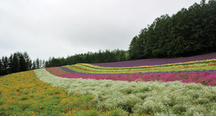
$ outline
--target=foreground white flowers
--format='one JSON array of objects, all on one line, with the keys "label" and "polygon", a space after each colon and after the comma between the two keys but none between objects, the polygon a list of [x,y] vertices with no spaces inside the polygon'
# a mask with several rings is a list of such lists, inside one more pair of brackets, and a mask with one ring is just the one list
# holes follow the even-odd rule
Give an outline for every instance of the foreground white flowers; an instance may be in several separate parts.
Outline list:
[{"label": "foreground white flowers", "polygon": [[181,114],[182,115],[201,115],[199,116],[206,115],[216,115],[216,87],[208,86],[204,86],[199,84],[191,83],[183,83],[178,81],[172,82],[168,82],[166,83],[157,81],[155,82],[134,82],[122,81],[102,80],[84,79],[80,78],[74,79],[63,78],[55,76],[46,71],[46,69],[36,69],[35,72],[36,76],[42,81],[49,83],[53,86],[56,87],[60,86],[65,88],[70,93],[78,94],[77,93],[85,94],[89,92],[93,93],[95,95],[95,99],[98,103],[98,108],[104,108],[108,109],[114,107],[120,107],[129,111],[137,112],[144,112],[148,113],[149,112],[156,113],[156,115],[173,115],[173,116]]}]

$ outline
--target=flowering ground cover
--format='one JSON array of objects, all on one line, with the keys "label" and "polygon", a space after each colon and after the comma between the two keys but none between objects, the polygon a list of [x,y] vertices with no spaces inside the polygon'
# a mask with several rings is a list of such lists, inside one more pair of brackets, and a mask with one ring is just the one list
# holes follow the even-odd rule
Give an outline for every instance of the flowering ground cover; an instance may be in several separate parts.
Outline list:
[{"label": "flowering ground cover", "polygon": [[214,59],[212,58],[216,59],[216,53],[214,52],[215,53],[211,53],[203,55],[199,55],[190,57],[174,58],[170,58],[154,59],[146,59],[138,60],[124,61],[118,62],[102,63],[93,63],[91,64],[105,67],[127,67],[142,66],[146,65],[149,66],[156,65],[160,65],[164,64],[173,63],[185,62],[192,61],[201,60]]},{"label": "flowering ground cover", "polygon": [[[88,64],[83,64],[69,65],[61,67],[57,67],[45,68],[52,74],[60,77],[71,78],[95,79],[98,80],[111,80],[132,81],[160,81],[165,82],[174,81],[178,80],[184,83],[199,83],[205,85],[210,85],[215,86],[216,84],[216,64],[215,59],[210,59],[212,60],[207,60],[191,62],[181,63],[170,64],[153,66],[147,67],[149,66],[139,67],[115,68],[113,69],[104,67],[100,67]],[[104,68],[102,70],[98,69],[100,68]]]},{"label": "flowering ground cover", "polygon": [[63,67],[65,67],[70,69],[76,72],[83,73],[100,74],[111,74],[128,73],[138,73],[155,72],[160,72],[177,71],[188,71],[205,70],[216,70],[215,65],[216,67],[216,62],[211,62],[213,63],[206,63],[190,65],[178,65],[160,66],[154,66],[142,68],[137,67],[129,68],[117,68],[119,69],[104,68],[104,67],[100,69],[96,68],[94,68],[81,65],[83,64],[69,65]]},{"label": "flowering ground cover", "polygon": [[119,67],[104,67],[91,64],[81,63],[73,65],[69,65],[58,67],[53,67],[31,71],[16,73],[4,76],[0,78],[0,115],[33,115],[37,116],[50,115],[96,115],[94,116],[103,115],[155,115],[160,116],[169,115],[176,116],[180,115],[185,116],[185,115],[189,116],[193,115],[198,116],[216,116],[216,59],[208,58],[210,60],[188,61],[181,61],[177,63],[166,63],[155,65],[133,67],[135,66]]},{"label": "flowering ground cover", "polygon": [[98,108],[107,110],[110,108],[117,107],[122,109],[133,115],[136,113],[144,115],[148,114],[157,115],[170,115],[174,116],[179,115],[188,115],[186,116],[194,115],[198,116],[205,115],[216,115],[216,87],[212,86],[207,86],[199,84],[193,83],[183,83],[178,81],[168,82],[154,81],[145,82],[139,81],[135,82],[107,80],[84,79],[80,78],[64,78],[55,76],[49,72],[45,69],[39,69],[34,72],[40,80],[49,83],[54,87],[60,86],[66,88],[68,93],[75,92],[74,94],[80,94],[84,95],[90,92],[95,96],[94,99],[97,103],[96,102]]},{"label": "flowering ground cover", "polygon": [[209,59],[211,60],[197,61],[181,63],[169,64],[151,66],[147,66],[131,67],[117,67],[119,68],[113,67],[102,67],[89,64],[85,64],[79,63],[79,64],[63,66],[64,67],[66,67],[78,73],[83,73],[100,74],[110,74],[127,73],[138,73],[155,72],[159,72],[176,71],[188,71],[205,70],[215,70],[216,63],[216,59]]},{"label": "flowering ground cover", "polygon": [[58,67],[52,67],[44,69],[35,70],[36,75],[43,81],[50,83],[53,87],[61,86],[67,89],[68,93],[73,92],[75,89],[77,94],[78,93],[85,95],[87,92],[91,92],[95,97],[94,99],[97,103],[97,107],[105,109],[116,107],[120,108],[134,115],[138,113],[143,115],[151,113],[153,115],[170,115],[174,116],[179,115],[188,115],[186,116],[195,115],[216,115],[216,92],[215,88],[216,82],[216,59],[209,59],[211,60],[193,61],[189,61],[181,63],[166,64],[150,66],[128,67],[104,67],[83,63]]},{"label": "flowering ground cover", "polygon": [[[95,75],[95,74],[88,75],[86,74],[82,74],[70,73],[66,72],[60,68],[56,67],[54,68],[47,68],[48,71],[56,76],[67,78],[77,78],[88,79],[105,80],[109,80],[132,81],[146,81],[144,82],[151,81],[160,81],[164,82],[175,81],[177,80],[182,82],[185,83],[199,83],[205,85],[210,85],[215,86],[216,84],[216,70],[204,71],[198,71],[194,72],[190,71],[174,73],[164,73],[166,72],[158,73],[150,73],[146,74],[142,73],[132,74],[111,74],[107,75],[99,74]],[[52,72],[54,71],[59,71],[57,72]]]},{"label": "flowering ground cover", "polygon": [[[216,63],[216,59],[208,59],[204,60],[200,60],[192,61],[182,62],[174,63],[170,63],[155,65],[142,65],[138,66],[126,67],[105,67],[99,66],[92,64],[81,63],[79,64],[78,65],[90,67],[95,69],[99,68],[97,69],[104,69],[102,70],[107,69],[113,69],[118,70],[119,68],[122,69],[132,69],[130,68],[135,69],[140,69],[140,68],[142,69],[154,67],[161,67],[174,66],[184,65],[183,66],[187,65],[185,66],[189,65],[202,64],[200,65],[207,63],[215,64]],[[125,61],[124,61],[125,63],[127,62]]]},{"label": "flowering ground cover", "polygon": [[0,116],[48,116],[67,115],[71,116],[76,115],[82,115],[87,116],[92,115],[96,116],[100,115],[104,116],[111,115],[128,115],[127,112],[119,108],[111,108],[106,110],[102,109],[98,109],[96,105],[98,103],[92,99],[94,99],[94,97],[91,93],[87,93],[84,95],[72,92],[68,93],[64,88],[50,86],[48,83],[40,81],[35,75],[34,71],[25,71],[27,72],[12,73],[14,74],[4,76],[0,78]]}]

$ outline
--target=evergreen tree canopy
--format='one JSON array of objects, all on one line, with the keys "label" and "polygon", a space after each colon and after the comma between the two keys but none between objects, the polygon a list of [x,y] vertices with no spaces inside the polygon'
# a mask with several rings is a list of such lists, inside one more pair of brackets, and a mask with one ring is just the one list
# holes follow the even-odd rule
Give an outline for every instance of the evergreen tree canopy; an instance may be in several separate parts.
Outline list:
[{"label": "evergreen tree canopy", "polygon": [[45,67],[45,61],[43,60],[44,61],[37,59],[37,64],[38,64],[37,66],[35,61],[33,64],[28,54],[26,53],[28,52],[20,53],[22,52],[17,52],[13,54],[11,54],[9,58],[7,56],[3,56],[1,60],[0,58],[0,75],[4,75],[12,73],[20,72],[21,71],[25,71],[29,70],[34,69]]},{"label": "evergreen tree canopy", "polygon": [[148,28],[142,29],[139,35],[134,37],[131,42],[129,48],[129,55],[130,59],[155,58],[190,56],[194,55],[203,54],[216,51],[216,0],[211,0],[207,3],[203,0],[199,4],[195,3],[187,9],[183,8],[175,14],[170,17],[169,15],[163,15],[155,19],[155,20]]},{"label": "evergreen tree canopy", "polygon": [[1,59],[0,60],[0,76],[3,75],[3,65]]}]

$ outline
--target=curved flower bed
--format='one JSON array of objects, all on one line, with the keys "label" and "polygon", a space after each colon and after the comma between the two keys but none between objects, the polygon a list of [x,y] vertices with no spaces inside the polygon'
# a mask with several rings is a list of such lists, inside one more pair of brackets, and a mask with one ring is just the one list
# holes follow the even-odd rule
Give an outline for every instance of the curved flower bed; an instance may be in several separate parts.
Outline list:
[{"label": "curved flower bed", "polygon": [[101,74],[113,74],[130,73],[139,73],[156,72],[167,72],[176,71],[174,72],[181,71],[194,71],[201,70],[199,71],[210,70],[216,70],[216,60],[215,59],[211,60],[208,60],[195,62],[179,63],[163,65],[151,66],[133,67],[118,67],[120,68],[104,67],[95,66],[88,64],[81,64],[69,65],[63,66],[73,71],[81,73]]},{"label": "curved flower bed", "polygon": [[102,67],[94,65],[81,63],[81,64],[70,65],[58,67],[53,67],[35,70],[35,73],[40,80],[49,83],[53,86],[57,87],[60,86],[66,88],[68,93],[81,94],[93,93],[95,102],[97,102],[97,107],[107,110],[114,107],[120,108],[130,113],[139,113],[146,116],[148,114],[161,116],[166,115],[170,115],[174,116],[183,115],[191,116],[192,115],[200,116],[207,115],[216,115],[216,88],[215,90],[216,82],[216,59],[211,60],[206,60],[183,63],[178,63],[162,65],[134,67]]},{"label": "curved flower bed", "polygon": [[[103,80],[88,79],[76,78],[64,78],[55,76],[49,72],[45,69],[39,69],[34,71],[39,79],[45,82],[49,83],[53,86],[57,87],[58,86],[64,87],[69,93],[72,92],[75,94],[86,94],[91,91],[95,97],[94,99],[97,103],[97,107],[109,110],[111,108],[116,107],[121,108],[126,111],[132,113],[139,113],[143,115],[151,113],[154,115],[162,116],[166,115],[166,116],[170,115],[174,116],[179,115],[185,115],[189,116],[193,115],[197,116],[210,115],[216,115],[216,107],[215,109],[216,104],[215,99],[216,101],[216,87],[209,86],[205,86],[200,84],[190,83],[183,83],[178,81],[170,82],[151,81],[147,82],[131,82],[125,81]],[[203,72],[205,73],[201,75],[209,75],[208,72]]]},{"label": "curved flower bed", "polygon": [[[164,82],[175,81],[177,80],[182,82],[185,83],[192,83],[192,82],[196,83],[200,83],[204,85],[210,85],[215,86],[216,84],[216,70],[202,71],[186,71],[174,73],[165,72],[157,73],[149,73],[143,74],[145,73],[127,74],[109,74],[104,75],[100,74],[94,75],[96,74],[72,73],[71,73],[72,70],[69,72],[67,72],[62,69],[58,67],[55,67],[51,68],[47,68],[47,70],[51,73],[56,76],[67,78],[78,78],[87,79],[106,80],[111,80],[130,81],[146,81],[144,82],[151,81],[160,81]],[[66,70],[69,71],[68,69]]]}]

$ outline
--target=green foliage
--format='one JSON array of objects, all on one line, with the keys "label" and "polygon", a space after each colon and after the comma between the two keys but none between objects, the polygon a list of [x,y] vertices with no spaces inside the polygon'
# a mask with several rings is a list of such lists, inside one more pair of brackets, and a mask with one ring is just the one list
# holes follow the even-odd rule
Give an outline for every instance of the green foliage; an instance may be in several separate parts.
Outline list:
[{"label": "green foliage", "polygon": [[61,66],[65,65],[69,65],[79,63],[96,63],[111,62],[124,61],[128,60],[128,54],[127,52],[123,50],[116,49],[112,51],[108,50],[102,51],[100,50],[96,53],[89,52],[82,54],[78,54],[71,56],[66,57],[68,58],[58,58],[50,57],[48,61],[46,61],[45,66],[48,67]]},{"label": "green foliage", "polygon": [[1,58],[0,61],[0,76],[3,75],[3,64]]},{"label": "green foliage", "polygon": [[3,75],[11,73],[9,68],[9,64],[8,57],[6,56],[4,57],[3,55],[1,62],[2,60],[2,66],[3,64],[2,69],[2,71]]},{"label": "green foliage", "polygon": [[32,63],[32,61],[27,53],[28,52],[20,53],[22,52],[17,52],[13,54],[11,54],[9,58],[6,55],[5,57],[3,56],[1,60],[0,58],[0,75],[4,75],[12,73],[20,72],[21,71],[25,71],[33,69],[43,68],[45,67],[45,63],[44,59],[43,61],[38,58]]},{"label": "green foliage", "polygon": [[207,53],[216,51],[216,22],[216,0],[211,0],[207,3],[203,0],[202,0],[200,4],[195,3],[187,9],[183,8],[175,14],[170,17],[169,15],[162,15],[155,20],[148,28],[142,29],[139,35],[134,37],[131,42],[129,48],[129,55],[132,60],[136,59],[151,58],[162,58],[173,57],[190,56],[194,55]]},{"label": "green foliage", "polygon": [[17,57],[19,57],[17,53],[14,53],[12,59],[11,64],[13,65],[11,66],[12,72],[11,70],[12,73],[19,72],[20,71],[19,67],[20,68],[19,58]]},{"label": "green foliage", "polygon": [[20,69],[19,67],[20,71],[26,71],[27,69],[27,67],[25,59],[22,53],[19,58],[20,58],[19,61],[20,67],[19,65]]}]

